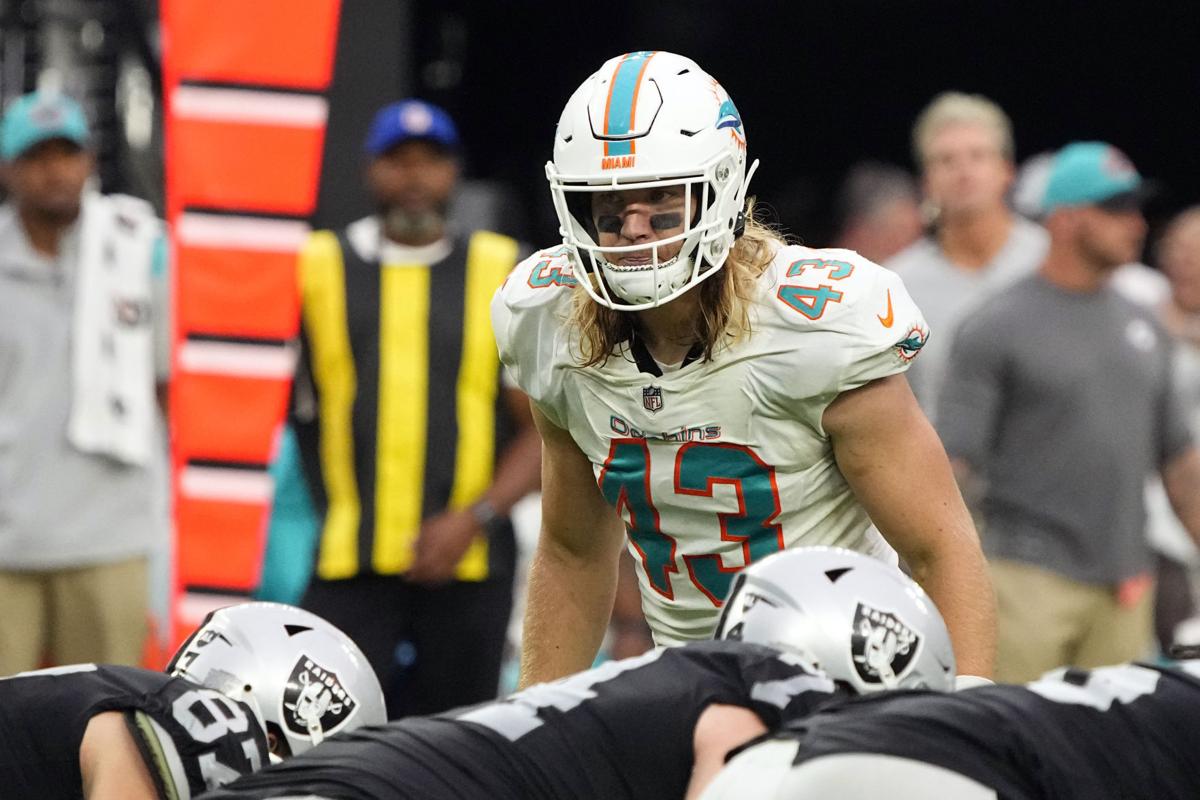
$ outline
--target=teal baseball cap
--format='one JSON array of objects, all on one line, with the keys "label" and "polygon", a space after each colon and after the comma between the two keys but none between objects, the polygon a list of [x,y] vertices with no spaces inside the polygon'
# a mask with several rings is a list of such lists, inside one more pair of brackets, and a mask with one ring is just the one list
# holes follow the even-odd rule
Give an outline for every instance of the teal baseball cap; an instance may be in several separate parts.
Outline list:
[{"label": "teal baseball cap", "polygon": [[56,92],[33,92],[17,99],[9,106],[0,122],[0,159],[10,161],[21,156],[37,144],[52,139],[66,139],[82,147],[86,146],[89,136],[89,129],[83,110],[77,102],[66,95]]},{"label": "teal baseball cap", "polygon": [[1042,212],[1048,214],[1059,208],[1094,205],[1111,211],[1138,209],[1152,192],[1152,188],[1142,177],[1125,154],[1115,147],[1103,142],[1072,142],[1062,148],[1053,159],[1042,202]]}]

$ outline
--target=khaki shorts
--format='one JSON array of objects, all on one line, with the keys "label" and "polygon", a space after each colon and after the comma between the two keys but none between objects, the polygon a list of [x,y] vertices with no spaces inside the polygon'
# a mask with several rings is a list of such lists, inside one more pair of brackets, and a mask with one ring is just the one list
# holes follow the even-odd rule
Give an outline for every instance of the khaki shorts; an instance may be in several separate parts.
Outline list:
[{"label": "khaki shorts", "polygon": [[1145,591],[1137,601],[1129,605],[1120,604],[1112,587],[1077,582],[1036,566],[1019,562],[996,559],[989,562],[989,569],[998,604],[998,652],[995,677],[998,682],[1019,683],[1036,679],[1049,670],[1066,665],[1090,668],[1147,657],[1152,637],[1153,591]]},{"label": "khaki shorts", "polygon": [[87,662],[136,665],[140,662],[147,632],[147,559],[138,559],[78,568],[44,571],[18,571],[0,570],[0,676],[45,666]]}]

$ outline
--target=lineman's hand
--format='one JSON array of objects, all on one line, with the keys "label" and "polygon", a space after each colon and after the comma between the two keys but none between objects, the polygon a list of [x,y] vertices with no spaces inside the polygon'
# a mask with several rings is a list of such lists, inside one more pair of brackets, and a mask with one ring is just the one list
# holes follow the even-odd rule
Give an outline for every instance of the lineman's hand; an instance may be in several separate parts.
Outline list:
[{"label": "lineman's hand", "polygon": [[469,510],[444,511],[423,523],[415,548],[414,561],[405,575],[410,581],[427,585],[435,585],[448,582],[453,578],[456,566],[474,537],[483,531]]}]

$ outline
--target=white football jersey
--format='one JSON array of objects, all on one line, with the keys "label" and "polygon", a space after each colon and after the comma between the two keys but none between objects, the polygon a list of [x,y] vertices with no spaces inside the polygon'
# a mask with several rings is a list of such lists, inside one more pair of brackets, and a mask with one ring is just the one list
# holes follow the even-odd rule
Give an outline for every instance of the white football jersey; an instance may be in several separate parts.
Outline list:
[{"label": "white football jersey", "polygon": [[661,376],[640,371],[626,345],[600,366],[580,367],[577,334],[565,322],[577,281],[565,248],[543,250],[516,266],[492,303],[493,327],[503,363],[545,416],[568,432],[592,463],[601,491],[626,522],[630,552],[638,566],[643,608],[658,645],[672,645],[711,636],[732,577],[746,564],[785,547],[831,544],[893,560],[896,556],[875,530],[837,467],[822,420],[824,410],[841,392],[905,370],[928,338],[927,325],[897,275],[850,251],[789,246],[781,248],[761,278],[751,317],[752,332],[708,361],[697,361]]}]

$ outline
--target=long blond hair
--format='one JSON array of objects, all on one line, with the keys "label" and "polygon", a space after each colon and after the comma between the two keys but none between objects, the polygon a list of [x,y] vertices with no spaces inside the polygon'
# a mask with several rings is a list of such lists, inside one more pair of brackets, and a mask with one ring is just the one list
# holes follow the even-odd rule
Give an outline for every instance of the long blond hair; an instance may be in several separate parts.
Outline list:
[{"label": "long blond hair", "polygon": [[[710,360],[718,346],[732,344],[750,332],[750,311],[755,293],[756,282],[771,262],[778,248],[786,244],[784,237],[774,228],[755,218],[753,199],[747,205],[744,232],[735,242],[724,265],[692,291],[700,292],[700,312],[695,319],[692,338],[703,346],[703,360]],[[629,341],[636,328],[636,313],[611,309],[596,302],[582,288],[576,287],[567,323],[579,332],[577,359],[585,367],[603,364],[622,342]],[[588,274],[579,274],[580,281],[589,279]]]}]

